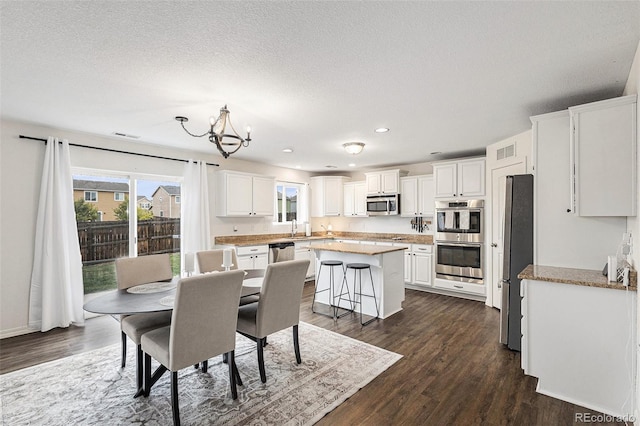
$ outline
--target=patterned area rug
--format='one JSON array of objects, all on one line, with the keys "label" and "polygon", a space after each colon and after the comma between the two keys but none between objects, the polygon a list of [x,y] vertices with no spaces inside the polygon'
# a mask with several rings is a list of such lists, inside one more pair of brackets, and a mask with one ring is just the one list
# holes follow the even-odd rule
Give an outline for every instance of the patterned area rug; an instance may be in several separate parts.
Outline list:
[{"label": "patterned area rug", "polygon": [[[267,383],[262,385],[259,376],[255,343],[239,335],[236,344],[236,360],[244,385],[238,388],[238,400],[231,400],[228,381],[228,368],[220,356],[209,360],[209,371],[205,374],[193,368],[182,369],[179,374],[179,396],[181,420],[186,425],[226,424],[233,425],[308,425],[316,422],[400,359],[401,355],[301,322],[299,329],[302,365],[296,365],[291,330],[285,330],[270,336],[265,351]],[[120,345],[115,345],[17,371],[0,376],[0,418],[5,425],[107,425],[126,424],[167,425],[172,423],[170,396],[170,378],[167,372],[155,385],[148,398],[132,398],[135,391],[135,351],[129,341],[127,368],[120,369]]]}]

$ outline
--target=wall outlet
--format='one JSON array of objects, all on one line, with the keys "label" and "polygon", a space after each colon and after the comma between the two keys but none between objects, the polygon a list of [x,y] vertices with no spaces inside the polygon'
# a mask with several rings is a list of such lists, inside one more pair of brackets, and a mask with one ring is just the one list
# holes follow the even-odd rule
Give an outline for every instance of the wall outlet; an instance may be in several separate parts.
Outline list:
[{"label": "wall outlet", "polygon": [[238,231],[238,227],[237,226],[233,226],[233,232],[237,232]]}]

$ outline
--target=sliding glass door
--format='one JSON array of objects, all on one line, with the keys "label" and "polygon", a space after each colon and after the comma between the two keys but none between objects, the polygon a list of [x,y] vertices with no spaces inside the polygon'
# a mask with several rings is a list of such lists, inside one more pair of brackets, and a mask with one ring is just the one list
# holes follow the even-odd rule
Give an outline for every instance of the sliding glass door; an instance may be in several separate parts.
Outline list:
[{"label": "sliding glass door", "polygon": [[100,171],[77,170],[73,177],[75,211],[83,266],[83,274],[85,295],[111,290],[117,288],[114,263],[116,258],[140,256],[164,253],[170,253],[174,274],[180,274],[180,225],[181,187],[178,178],[125,175]]}]

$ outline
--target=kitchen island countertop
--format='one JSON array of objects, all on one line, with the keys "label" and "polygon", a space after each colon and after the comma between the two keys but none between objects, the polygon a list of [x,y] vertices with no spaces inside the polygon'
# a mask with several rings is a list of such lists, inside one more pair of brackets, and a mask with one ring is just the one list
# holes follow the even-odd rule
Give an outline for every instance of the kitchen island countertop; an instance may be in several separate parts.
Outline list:
[{"label": "kitchen island countertop", "polygon": [[335,243],[326,243],[313,246],[311,248],[315,250],[321,250],[366,255],[377,255],[391,252],[404,250],[408,249],[408,246],[382,246],[370,244]]}]

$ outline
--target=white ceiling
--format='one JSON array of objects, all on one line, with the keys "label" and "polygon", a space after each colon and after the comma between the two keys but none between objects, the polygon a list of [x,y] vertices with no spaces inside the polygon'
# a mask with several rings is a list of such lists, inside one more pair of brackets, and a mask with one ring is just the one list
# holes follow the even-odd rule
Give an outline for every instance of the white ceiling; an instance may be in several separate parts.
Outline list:
[{"label": "white ceiling", "polygon": [[[213,153],[210,161],[225,162],[207,139],[188,136],[174,119],[178,114],[189,117],[188,129],[201,134],[208,128],[208,119],[227,103],[236,129],[251,125],[253,142],[233,157],[312,171],[327,171],[326,164],[349,171],[348,163],[354,162],[360,170],[482,153],[485,146],[530,128],[529,116],[621,95],[640,39],[640,2],[371,2],[219,2],[1,1],[1,111],[2,117],[104,135],[118,132],[140,136],[139,141]],[[366,142],[365,150],[355,157],[345,153],[340,146],[349,140]],[[387,134],[375,134],[373,129],[382,126],[392,129]],[[293,147],[293,154],[282,153],[284,147]]]}]

